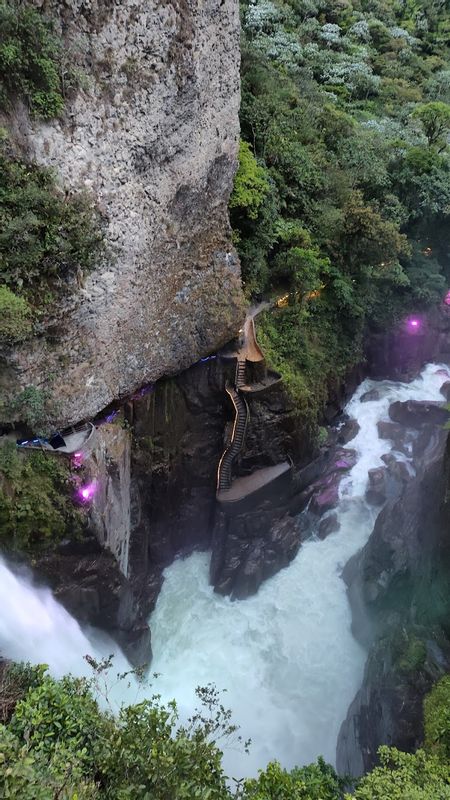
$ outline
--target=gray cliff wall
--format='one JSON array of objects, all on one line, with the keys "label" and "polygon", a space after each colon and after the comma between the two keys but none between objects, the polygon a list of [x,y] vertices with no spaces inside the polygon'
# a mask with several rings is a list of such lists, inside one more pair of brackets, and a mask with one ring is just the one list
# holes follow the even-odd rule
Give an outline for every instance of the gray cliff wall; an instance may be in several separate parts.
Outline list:
[{"label": "gray cliff wall", "polygon": [[79,287],[42,335],[10,354],[8,374],[12,393],[29,384],[49,390],[58,403],[57,417],[60,424],[93,415],[112,400],[132,392],[136,387],[181,370],[230,339],[242,322],[243,310],[239,265],[231,244],[227,205],[236,166],[239,125],[239,17],[237,0],[171,0],[163,4],[153,0],[107,0],[34,0],[54,20],[75,60],[87,78],[86,87],[68,100],[65,118],[47,123],[32,121],[23,107],[18,107],[9,123],[19,148],[40,163],[54,167],[65,187],[88,190],[104,215],[108,248],[107,260],[89,276],[78,276]]}]

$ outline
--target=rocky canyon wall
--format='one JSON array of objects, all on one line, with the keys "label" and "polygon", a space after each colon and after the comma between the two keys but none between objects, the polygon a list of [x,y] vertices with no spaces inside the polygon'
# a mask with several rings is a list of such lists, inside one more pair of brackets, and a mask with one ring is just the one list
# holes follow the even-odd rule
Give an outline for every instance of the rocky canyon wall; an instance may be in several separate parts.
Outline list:
[{"label": "rocky canyon wall", "polygon": [[172,0],[168,3],[100,0],[35,0],[63,35],[70,62],[75,62],[83,77],[83,88],[68,98],[63,118],[47,123],[31,120],[25,108],[18,105],[7,122],[18,151],[55,170],[67,191],[85,189],[103,213],[107,248],[104,260],[89,276],[78,275],[78,286],[52,319],[46,320],[43,333],[7,355],[8,391],[13,395],[28,384],[47,391],[56,401],[53,417],[61,426],[93,415],[110,402],[161,376],[178,372],[231,338],[242,322],[243,310],[239,265],[231,244],[227,207],[236,165],[239,127],[239,16],[237,0]]}]

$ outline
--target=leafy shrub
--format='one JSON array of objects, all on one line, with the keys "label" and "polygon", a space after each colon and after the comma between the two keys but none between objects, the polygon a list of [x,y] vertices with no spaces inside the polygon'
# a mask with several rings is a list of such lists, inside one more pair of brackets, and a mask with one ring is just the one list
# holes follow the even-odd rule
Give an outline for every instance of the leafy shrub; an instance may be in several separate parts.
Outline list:
[{"label": "leafy shrub", "polygon": [[425,747],[428,751],[438,756],[440,759],[450,763],[450,675],[447,675],[437,682],[429,695],[425,698],[424,705]]},{"label": "leafy shrub", "polygon": [[258,215],[258,211],[268,191],[269,187],[268,180],[265,171],[257,162],[247,142],[241,141],[239,152],[239,167],[235,179],[233,191],[230,201],[230,209],[238,208],[246,213],[250,219],[256,219]]},{"label": "leafy shrub", "polygon": [[54,292],[63,291],[79,272],[87,271],[92,268],[101,251],[102,236],[98,214],[89,199],[81,193],[67,198],[57,187],[54,176],[50,170],[14,158],[5,143],[0,149],[0,280],[14,291],[27,292],[30,300],[37,305],[48,299],[49,290]]},{"label": "leafy shrub", "polygon": [[419,750],[414,754],[403,753],[394,748],[381,747],[379,751],[380,765],[362,779],[353,795],[346,795],[346,800],[450,800],[449,772],[448,764],[442,763],[435,758]]},{"label": "leafy shrub", "polygon": [[[449,765],[446,757],[440,758],[420,750],[414,754],[407,754],[388,747],[379,748],[380,765],[360,780],[352,793],[344,792],[349,780],[337,775],[334,769],[320,757],[316,763],[288,771],[273,761],[255,778],[240,781],[235,790],[227,784],[218,743],[224,736],[226,742],[237,732],[228,712],[222,707],[217,690],[210,686],[198,690],[201,706],[185,726],[179,724],[175,701],[164,706],[157,695],[136,704],[122,708],[118,715],[102,712],[94,697],[100,688],[97,677],[91,680],[67,677],[55,682],[41,667],[24,673],[29,685],[27,693],[18,701],[7,725],[0,725],[0,796],[20,800],[76,800],[192,800],[327,800],[448,800],[450,796]],[[105,667],[88,658],[98,675]],[[448,686],[438,704],[447,702]],[[446,730],[448,720],[440,718]],[[106,687],[101,682],[102,697]]]},{"label": "leafy shrub", "polygon": [[89,683],[85,680],[66,677],[57,682],[45,674],[38,686],[30,688],[24,699],[17,704],[8,729],[17,737],[26,741],[35,754],[41,754],[49,760],[55,748],[63,747],[66,752],[76,754],[79,762],[85,771],[94,771],[101,754],[101,741],[108,732],[108,717],[100,713],[98,706],[90,691]]},{"label": "leafy shrub", "polygon": [[12,342],[19,341],[27,337],[30,333],[32,328],[30,319],[31,313],[30,306],[24,298],[16,296],[7,286],[0,286],[0,342]]},{"label": "leafy shrub", "polygon": [[27,4],[23,4],[13,0],[0,0],[0,108],[8,108],[12,100],[19,96],[27,102],[33,114],[47,119],[58,115],[62,112],[64,105],[61,82],[62,44],[54,34],[51,26],[37,9]]},{"label": "leafy shrub", "polygon": [[30,688],[39,686],[46,668],[40,666],[32,666],[29,664],[16,664],[12,662],[0,661],[0,723],[3,724],[10,721],[12,715],[18,702],[23,699]]},{"label": "leafy shrub", "polygon": [[39,436],[44,436],[47,434],[48,418],[46,407],[46,396],[44,392],[31,385],[25,389],[12,401],[10,410],[15,419],[27,424],[34,433]]},{"label": "leafy shrub", "polygon": [[9,550],[33,552],[54,547],[61,539],[80,535],[82,528],[82,519],[81,512],[73,506],[69,468],[53,456],[36,451],[25,454],[18,453],[13,443],[7,443],[0,447],[0,541],[2,548]]},{"label": "leafy shrub", "polygon": [[244,785],[244,794],[245,800],[267,800],[274,797],[278,800],[341,800],[345,781],[337,776],[333,768],[325,763],[323,759],[319,758],[317,764],[312,764],[302,768],[297,768],[289,772],[285,770],[276,762],[269,764],[266,770],[260,772],[258,779],[247,780]]}]

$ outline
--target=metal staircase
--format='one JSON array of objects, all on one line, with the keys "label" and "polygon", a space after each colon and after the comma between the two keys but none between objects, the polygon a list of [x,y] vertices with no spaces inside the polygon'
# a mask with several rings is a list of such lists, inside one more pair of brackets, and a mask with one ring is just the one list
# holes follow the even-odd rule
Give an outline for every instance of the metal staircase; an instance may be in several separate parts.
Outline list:
[{"label": "metal staircase", "polygon": [[[232,463],[239,453],[243,445],[247,428],[249,416],[249,412],[246,400],[240,394],[234,387],[227,386],[226,390],[232,402],[235,409],[235,418],[230,443],[225,450],[219,463],[218,474],[217,490],[222,491],[230,488],[232,480]],[[245,361],[243,362],[238,362],[236,373],[236,384],[238,380],[238,372],[242,363],[244,371],[243,381],[245,384]]]},{"label": "metal staircase", "polygon": [[246,359],[239,359],[237,362],[236,372],[235,379],[235,385],[237,389],[246,384]]}]

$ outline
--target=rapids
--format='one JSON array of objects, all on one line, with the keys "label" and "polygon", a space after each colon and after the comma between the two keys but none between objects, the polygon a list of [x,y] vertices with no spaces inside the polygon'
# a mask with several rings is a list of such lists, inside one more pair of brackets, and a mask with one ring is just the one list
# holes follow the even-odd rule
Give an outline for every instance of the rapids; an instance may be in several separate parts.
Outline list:
[{"label": "rapids", "polygon": [[[165,571],[165,582],[150,620],[154,658],[151,672],[162,673],[149,692],[159,691],[164,701],[176,697],[183,720],[195,706],[194,688],[211,683],[226,691],[224,705],[230,707],[244,737],[253,739],[249,756],[236,747],[225,747],[224,760],[228,774],[238,777],[252,774],[275,758],[288,768],[314,760],[320,754],[334,764],[337,735],[350,703],[361,682],[366,653],[351,635],[351,614],[341,573],[346,561],[365,544],[371,532],[377,512],[364,501],[368,469],[382,464],[380,456],[392,449],[387,441],[378,439],[377,422],[386,418],[390,402],[409,399],[442,401],[440,386],[450,377],[445,365],[426,365],[419,378],[409,384],[364,380],[348,403],[345,411],[359,422],[360,431],[348,446],[357,450],[358,461],[341,483],[338,512],[341,528],[322,541],[313,537],[304,543],[294,561],[262,586],[256,596],[236,603],[215,594],[208,584],[208,553],[198,553],[177,561]],[[91,673],[83,657],[87,653],[99,658],[119,649],[107,637],[95,630],[84,630],[53,598],[48,589],[36,587],[26,575],[13,573],[0,559],[0,655],[17,660],[48,664],[53,675]],[[376,386],[381,398],[361,404],[360,396]],[[115,664],[122,672],[128,665],[119,651]],[[136,692],[123,689],[122,699],[133,702]]]},{"label": "rapids", "polygon": [[[341,483],[338,513],[341,529],[323,540],[313,538],[304,543],[293,562],[264,584],[256,595],[244,601],[233,602],[214,593],[208,582],[208,554],[197,553],[184,560],[178,560],[165,571],[165,580],[150,622],[154,657],[151,668],[160,674],[157,687],[164,699],[176,697],[183,716],[192,709],[194,687],[212,682],[227,692],[224,701],[233,711],[233,717],[240,726],[244,738],[251,737],[250,755],[231,749],[225,749],[224,760],[227,770],[234,776],[253,774],[270,760],[277,759],[286,767],[312,762],[320,754],[334,764],[338,732],[349,706],[361,683],[366,655],[351,633],[351,613],[341,572],[348,559],[366,543],[379,510],[369,506],[364,498],[370,468],[382,465],[381,456],[392,449],[387,441],[378,438],[377,421],[388,418],[388,406],[396,400],[405,401],[409,399],[443,401],[439,389],[448,377],[448,370],[440,365],[427,365],[418,378],[409,384],[365,380],[358,388],[345,409],[349,416],[357,419],[361,431],[347,446],[357,451],[358,461]],[[360,396],[376,386],[381,399],[360,403]]]}]

